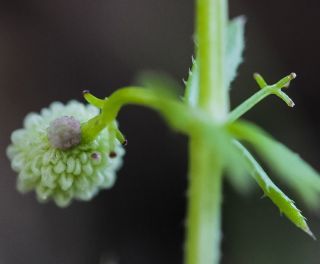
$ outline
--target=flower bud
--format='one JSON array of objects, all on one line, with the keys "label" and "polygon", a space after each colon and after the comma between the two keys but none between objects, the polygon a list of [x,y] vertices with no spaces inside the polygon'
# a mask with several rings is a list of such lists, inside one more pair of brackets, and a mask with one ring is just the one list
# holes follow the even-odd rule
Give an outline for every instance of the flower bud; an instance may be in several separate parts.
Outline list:
[{"label": "flower bud", "polygon": [[122,163],[122,158],[125,152],[123,146],[115,136],[114,130],[118,126],[114,123],[101,131],[93,141],[87,142],[81,142],[81,124],[96,116],[100,112],[97,108],[90,105],[86,106],[76,101],[72,101],[65,105],[56,102],[51,104],[49,108],[42,109],[40,114],[32,113],[25,118],[23,128],[13,132],[11,136],[12,143],[7,149],[7,153],[14,171],[18,172],[17,189],[22,192],[35,191],[39,201],[44,202],[52,199],[58,206],[64,207],[70,204],[72,199],[83,200],[90,200],[99,190],[112,187],[116,177],[116,173]]}]

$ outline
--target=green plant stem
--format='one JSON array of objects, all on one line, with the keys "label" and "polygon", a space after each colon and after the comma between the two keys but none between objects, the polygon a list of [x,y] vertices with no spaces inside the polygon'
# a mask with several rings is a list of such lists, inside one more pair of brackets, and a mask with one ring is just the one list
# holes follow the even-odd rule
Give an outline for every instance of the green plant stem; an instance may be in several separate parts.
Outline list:
[{"label": "green plant stem", "polygon": [[[188,264],[215,264],[219,263],[220,255],[221,223],[222,178],[223,167],[218,158],[211,152],[206,139],[197,134],[190,137],[189,154],[189,201],[188,206],[185,263]],[[225,84],[225,34],[227,19],[227,0],[197,0],[196,21],[196,34],[198,42],[199,84],[199,93],[198,106],[205,112],[212,117],[212,122],[219,123],[224,122],[227,117],[229,109],[229,96]]]},{"label": "green plant stem", "polygon": [[188,229],[185,260],[186,264],[214,264],[219,263],[220,255],[220,250],[219,246],[221,238],[221,205],[222,167],[220,161],[216,159],[214,155],[208,148],[207,142],[199,138],[193,137],[190,141],[190,165],[189,172],[190,176],[189,199],[189,206],[187,224]]},{"label": "green plant stem", "polygon": [[196,23],[196,35],[199,47],[198,50],[199,74],[199,85],[200,89],[199,94],[199,104],[202,109],[211,114],[216,121],[224,121],[227,117],[229,109],[229,95],[225,80],[225,56],[226,38],[227,12],[227,0],[197,0]]}]

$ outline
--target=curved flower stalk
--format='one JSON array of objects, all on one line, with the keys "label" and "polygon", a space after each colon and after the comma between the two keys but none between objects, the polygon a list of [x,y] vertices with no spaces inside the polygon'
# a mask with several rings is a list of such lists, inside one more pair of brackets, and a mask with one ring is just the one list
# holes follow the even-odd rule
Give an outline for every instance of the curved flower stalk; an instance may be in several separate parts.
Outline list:
[{"label": "curved flower stalk", "polygon": [[64,207],[70,204],[72,199],[83,200],[90,200],[99,190],[112,187],[115,181],[116,173],[122,163],[122,157],[125,152],[121,143],[114,133],[119,133],[115,121],[110,125],[102,130],[93,140],[85,142],[79,126],[100,113],[97,108],[90,105],[86,106],[76,101],[72,101],[64,105],[58,102],[53,103],[47,108],[42,109],[40,113],[32,113],[26,116],[23,128],[13,132],[11,138],[12,143],[7,150],[7,155],[11,159],[12,169],[18,173],[17,186],[18,190],[24,193],[32,190],[36,192],[38,200],[42,202],[52,200],[59,206]]},{"label": "curved flower stalk", "polygon": [[[67,206],[72,199],[89,200],[100,190],[112,187],[115,180],[115,174],[121,164],[124,151],[123,146],[126,141],[118,128],[115,120],[121,108],[128,104],[134,104],[149,107],[159,112],[172,128],[191,137],[199,138],[206,143],[206,148],[209,156],[203,156],[204,159],[217,157],[222,170],[228,173],[229,179],[238,190],[247,191],[250,183],[246,175],[249,171],[264,192],[295,225],[310,235],[314,237],[300,211],[294,204],[271,180],[262,168],[246,148],[239,143],[234,144],[234,139],[250,143],[258,152],[279,174],[287,183],[297,190],[311,207],[318,207],[317,199],[320,193],[320,178],[318,173],[288,149],[270,138],[265,132],[251,124],[236,120],[243,114],[268,95],[276,94],[290,106],[292,100],[280,90],[287,86],[296,75],[290,74],[273,85],[267,85],[260,75],[254,75],[262,90],[255,94],[230,113],[229,118],[223,123],[212,122],[211,116],[194,105],[182,101],[158,90],[135,87],[127,87],[118,90],[108,98],[102,99],[97,98],[88,91],[84,91],[84,97],[91,105],[86,106],[76,101],[72,101],[65,105],[58,103],[54,103],[48,108],[43,109],[39,114],[32,113],[25,118],[24,128],[14,131],[11,138],[12,144],[7,148],[7,153],[12,162],[12,167],[18,174],[18,189],[22,192],[35,190],[39,201],[53,200],[61,207]],[[198,185],[199,191],[210,186]],[[294,167],[286,166],[287,162],[294,164]]]}]

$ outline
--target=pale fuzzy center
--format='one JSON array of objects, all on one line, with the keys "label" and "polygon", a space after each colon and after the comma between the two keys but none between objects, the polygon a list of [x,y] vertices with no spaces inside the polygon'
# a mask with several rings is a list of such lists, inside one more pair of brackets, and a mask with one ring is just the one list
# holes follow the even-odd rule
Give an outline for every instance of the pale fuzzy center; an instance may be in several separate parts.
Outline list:
[{"label": "pale fuzzy center", "polygon": [[48,130],[48,139],[51,145],[55,148],[64,150],[69,149],[77,145],[81,142],[81,129],[80,122],[73,117],[71,116],[64,116],[56,119],[50,123]]}]

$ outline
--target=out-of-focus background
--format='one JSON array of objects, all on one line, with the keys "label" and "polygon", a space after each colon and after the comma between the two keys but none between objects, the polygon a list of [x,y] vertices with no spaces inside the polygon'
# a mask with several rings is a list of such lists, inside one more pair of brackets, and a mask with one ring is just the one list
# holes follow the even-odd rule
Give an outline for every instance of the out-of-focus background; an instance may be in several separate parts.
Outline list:
[{"label": "out-of-focus background", "polygon": [[[81,90],[89,89],[98,96],[106,96],[119,87],[130,84],[138,71],[150,69],[168,73],[179,81],[186,77],[193,50],[194,3],[190,0],[71,0],[67,1],[61,0],[0,0],[0,88],[1,93],[0,116],[0,264],[7,264],[127,264],[160,263],[172,264],[182,263],[187,179],[187,139],[171,131],[157,114],[149,110],[136,107],[128,107],[122,111],[119,120],[123,131],[129,139],[125,164],[119,174],[118,181],[112,190],[102,192],[89,203],[74,202],[68,209],[59,209],[54,204],[39,205],[33,194],[21,195],[15,189],[15,176],[4,153],[12,130],[19,128],[26,113],[39,110],[55,100],[66,102],[71,99],[81,100]],[[230,0],[230,13],[231,17],[243,14],[247,16],[245,63],[240,67],[240,77],[233,83],[232,102],[233,107],[258,89],[252,78],[252,72],[261,72],[271,83],[293,70],[299,75],[288,91],[297,106],[290,110],[279,98],[269,97],[245,117],[256,122],[298,152],[316,168],[320,171],[319,156],[319,75],[320,50],[319,19],[320,3],[315,0],[304,1],[276,0],[261,1],[247,0]],[[317,264],[320,258],[320,245],[295,227],[285,218],[280,216],[279,212],[268,199],[260,199],[262,193],[258,189],[246,197],[241,196],[225,183],[223,210],[224,214],[222,255],[224,264]],[[297,195],[288,190],[298,207],[303,209],[315,234],[320,236],[319,212],[308,211]],[[271,175],[280,186],[286,190],[283,184]]]}]

